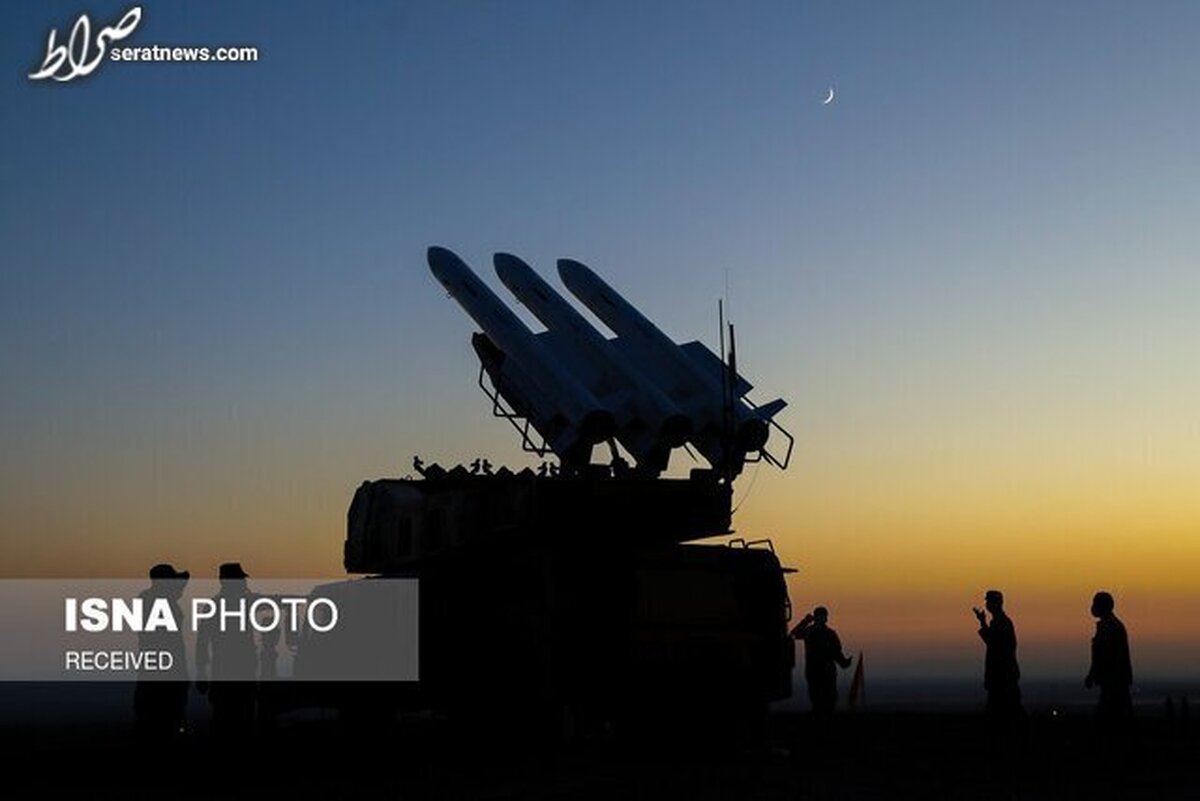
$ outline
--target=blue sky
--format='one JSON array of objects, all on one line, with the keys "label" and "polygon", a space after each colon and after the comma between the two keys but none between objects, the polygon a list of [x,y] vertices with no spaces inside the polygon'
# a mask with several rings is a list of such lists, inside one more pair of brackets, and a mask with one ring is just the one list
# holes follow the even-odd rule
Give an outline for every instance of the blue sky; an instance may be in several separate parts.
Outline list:
[{"label": "blue sky", "polygon": [[[253,65],[104,64],[89,78],[53,87],[28,81],[52,26],[64,34],[83,9],[99,24],[115,22],[127,4],[50,2],[6,8],[0,76],[0,375],[0,542],[17,570],[72,572],[84,561],[133,574],[162,554],[216,563],[234,549],[280,575],[338,567],[345,505],[359,480],[405,472],[412,454],[449,463],[483,453],[497,462],[522,463],[514,439],[475,392],[469,322],[427,274],[425,247],[452,247],[496,287],[489,254],[513,251],[553,280],[553,260],[566,255],[588,263],[675,338],[716,340],[716,300],[728,290],[745,370],[764,395],[792,402],[783,419],[801,438],[794,470],[757,481],[742,522],[769,529],[817,592],[843,592],[864,555],[846,556],[846,541],[868,539],[895,554],[945,549],[949,531],[1009,525],[1022,548],[1039,541],[1042,506],[1075,537],[1096,536],[1103,519],[1146,522],[1159,543],[1200,526],[1200,509],[1183,488],[1200,465],[1199,192],[1200,7],[1185,2],[657,3],[149,3],[129,44],[258,45],[263,58]],[[983,498],[989,485],[1005,488],[1004,498],[941,508],[936,497]],[[1200,564],[1200,550],[1166,551],[1173,566]],[[1127,586],[1168,567],[1138,562]],[[1081,569],[1079,590],[1106,573]],[[1111,486],[1133,493],[1113,507]]]}]

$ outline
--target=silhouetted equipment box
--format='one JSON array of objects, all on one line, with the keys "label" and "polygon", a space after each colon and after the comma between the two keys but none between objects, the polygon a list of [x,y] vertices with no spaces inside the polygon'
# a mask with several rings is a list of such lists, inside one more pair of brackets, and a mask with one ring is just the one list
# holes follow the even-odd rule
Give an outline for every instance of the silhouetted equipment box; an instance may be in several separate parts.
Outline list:
[{"label": "silhouetted equipment box", "polygon": [[631,542],[640,545],[684,542],[729,533],[730,518],[730,487],[705,475],[683,479],[597,476],[540,476],[531,474],[447,475],[439,478],[385,479],[364,482],[357,491],[349,510],[344,565],[349,573],[392,573],[406,571],[426,560],[453,557],[480,546],[524,547],[538,543],[569,540],[575,546],[597,541],[607,548]]},{"label": "silhouetted equipment box", "polygon": [[512,721],[589,721],[628,733],[642,731],[651,719],[686,728],[765,720],[766,703],[789,696],[795,647],[787,632],[788,602],[783,569],[772,549],[692,542],[730,533],[730,486],[704,471],[684,480],[604,475],[473,474],[457,468],[420,479],[367,481],[359,487],[348,514],[345,566],[349,572],[419,579],[420,682],[394,691],[398,704],[447,712],[450,716]]}]

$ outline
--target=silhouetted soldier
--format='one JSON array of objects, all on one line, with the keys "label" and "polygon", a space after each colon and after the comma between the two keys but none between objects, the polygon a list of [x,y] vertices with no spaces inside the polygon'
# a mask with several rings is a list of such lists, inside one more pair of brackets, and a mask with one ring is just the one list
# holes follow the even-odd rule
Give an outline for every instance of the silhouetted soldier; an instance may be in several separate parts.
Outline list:
[{"label": "silhouetted soldier", "polygon": [[[238,562],[219,565],[220,590],[217,596],[218,610],[217,615],[202,620],[198,631],[196,648],[197,688],[202,694],[207,693],[211,708],[214,734],[221,737],[248,735],[254,723],[258,667],[258,656],[248,610],[254,598],[246,586],[247,575]],[[241,600],[246,610],[244,629],[234,618],[221,619],[220,606],[222,600],[228,610],[237,608]]]},{"label": "silhouetted soldier", "polygon": [[1092,640],[1090,669],[1085,680],[1085,687],[1099,686],[1100,692],[1097,715],[1101,736],[1107,739],[1128,734],[1132,724],[1132,702],[1130,692],[1132,672],[1127,632],[1123,624],[1114,614],[1115,603],[1111,594],[1102,591],[1095,594],[1090,610],[1092,615],[1097,618],[1096,633]]},{"label": "silhouetted soldier", "polygon": [[[278,708],[279,695],[269,691],[263,683],[272,682],[278,677],[278,650],[281,640],[287,647],[291,644],[283,635],[284,625],[272,625],[271,613],[260,608],[257,622],[260,628],[257,634],[259,640],[258,649],[258,678],[260,682],[257,693],[257,722],[260,728],[273,727]],[[264,595],[255,593],[253,598],[269,598],[279,603],[280,596]]]},{"label": "silhouetted soldier", "polygon": [[[266,630],[259,630],[258,660],[259,664],[259,679],[263,681],[269,681],[277,678],[278,646],[282,638],[282,624],[267,628],[272,623],[268,612],[261,609],[258,624]],[[256,597],[270,597],[277,600],[277,596],[260,596]]]},{"label": "silhouetted soldier", "polygon": [[828,721],[832,716],[837,699],[837,667],[849,668],[853,661],[843,653],[840,639],[835,631],[827,625],[828,611],[824,606],[818,606],[795,626],[790,633],[793,638],[805,641],[805,675],[808,692],[814,715],[821,720]]},{"label": "silhouetted soldier", "polygon": [[[139,650],[169,656],[172,665],[164,670],[141,670],[134,695],[135,728],[139,738],[155,744],[162,744],[182,731],[186,713],[187,695],[189,685],[185,650],[182,630],[172,631],[160,630],[139,632]],[[157,600],[165,598],[170,605],[174,621],[181,628],[184,622],[178,602],[189,577],[188,571],[176,571],[171,564],[157,564],[149,570],[151,585],[139,594],[145,609],[149,610]]]},{"label": "silhouetted soldier", "polygon": [[990,735],[1011,735],[1023,724],[1024,716],[1019,685],[1020,672],[1016,656],[1017,643],[1014,625],[1003,609],[1003,594],[995,589],[985,592],[985,610],[992,615],[989,623],[985,611],[978,608],[972,609],[979,623],[978,634],[986,645],[984,686],[987,692],[987,715]]}]

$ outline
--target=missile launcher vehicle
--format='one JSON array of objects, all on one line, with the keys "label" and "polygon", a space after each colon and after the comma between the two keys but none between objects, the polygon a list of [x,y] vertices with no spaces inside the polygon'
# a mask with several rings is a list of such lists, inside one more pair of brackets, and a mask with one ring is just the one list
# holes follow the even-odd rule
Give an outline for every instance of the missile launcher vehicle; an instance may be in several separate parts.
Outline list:
[{"label": "missile launcher vehicle", "polygon": [[[790,610],[782,566],[768,543],[731,539],[731,485],[746,463],[761,460],[786,469],[793,438],[774,421],[783,400],[756,406],[746,398],[751,386],[736,371],[732,325],[719,357],[697,341],[678,346],[590,269],[570,259],[557,263],[564,286],[618,336],[605,337],[526,263],[510,254],[495,254],[495,268],[503,284],[548,328],[533,333],[455,253],[433,246],[427,255],[431,272],[481,329],[470,340],[480,360],[479,382],[495,414],[517,428],[523,449],[557,462],[515,472],[483,462],[448,469],[414,459],[415,477],[363,482],[350,505],[343,563],[351,574],[418,578],[420,681],[391,694],[400,706],[435,710],[466,719],[516,721],[561,732],[645,732],[652,723],[690,727],[762,721],[769,702],[790,696],[794,646],[787,629]],[[672,452],[683,447],[703,462],[686,477],[664,477]],[[609,463],[592,463],[596,446],[608,446]]]}]

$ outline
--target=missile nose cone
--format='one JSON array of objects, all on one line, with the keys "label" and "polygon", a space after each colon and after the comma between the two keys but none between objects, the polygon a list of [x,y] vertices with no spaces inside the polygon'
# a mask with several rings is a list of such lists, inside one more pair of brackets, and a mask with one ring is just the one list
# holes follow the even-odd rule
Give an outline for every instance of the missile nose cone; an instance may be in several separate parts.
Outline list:
[{"label": "missile nose cone", "polygon": [[563,258],[557,261],[557,269],[563,283],[569,287],[576,286],[594,275],[591,270],[580,262],[570,259]]},{"label": "missile nose cone", "polygon": [[493,255],[493,264],[496,272],[503,283],[511,289],[525,281],[532,268],[520,258],[507,253],[498,252]]},{"label": "missile nose cone", "polygon": [[437,245],[431,246],[427,249],[427,260],[431,267],[437,265],[459,260],[457,256],[453,252],[446,248]]},{"label": "missile nose cone", "polygon": [[427,250],[427,261],[433,274],[440,280],[444,282],[449,280],[451,272],[464,268],[465,264],[456,254],[446,248],[438,246],[430,246]]}]

